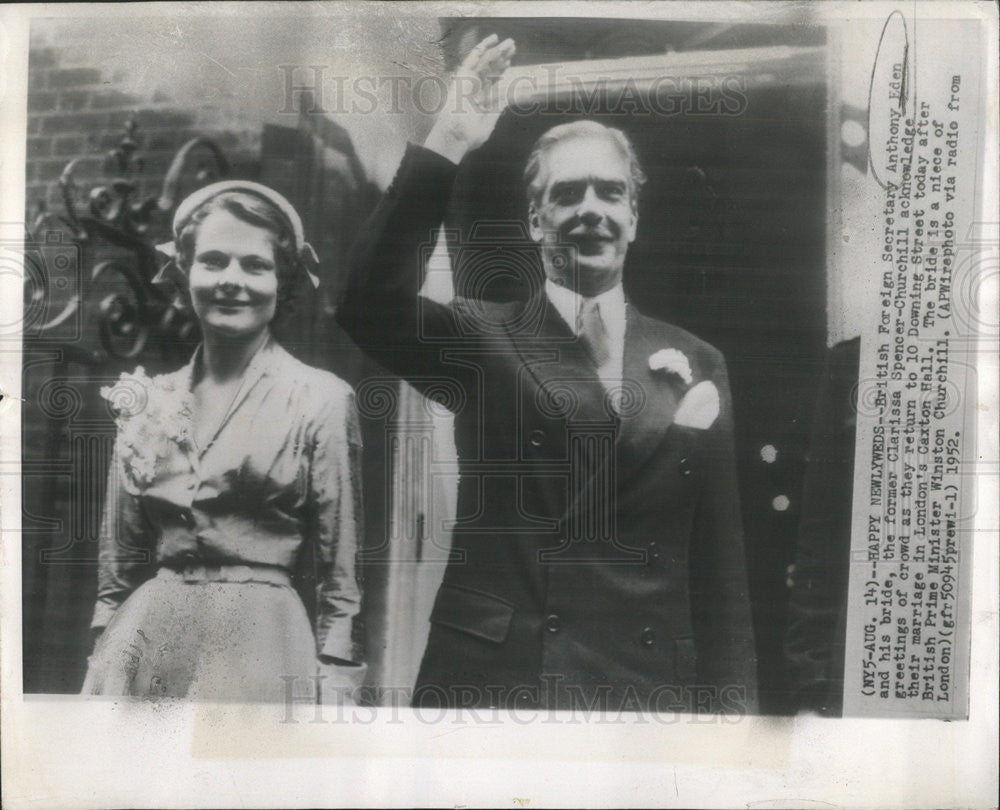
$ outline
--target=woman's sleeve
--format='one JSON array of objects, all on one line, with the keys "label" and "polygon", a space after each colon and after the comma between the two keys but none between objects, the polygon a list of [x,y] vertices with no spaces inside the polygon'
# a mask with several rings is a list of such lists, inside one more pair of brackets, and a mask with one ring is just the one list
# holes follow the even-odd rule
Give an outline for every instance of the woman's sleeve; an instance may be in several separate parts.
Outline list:
[{"label": "woman's sleeve", "polygon": [[98,629],[106,627],[117,609],[128,596],[155,571],[155,534],[138,496],[128,491],[125,485],[125,473],[121,459],[120,436],[116,440],[113,458],[109,467],[104,509],[99,538],[98,593],[91,628]]},{"label": "woman's sleeve", "polygon": [[316,634],[318,656],[322,662],[346,665],[361,664],[364,657],[363,634],[360,615],[361,587],[356,558],[362,535],[361,472],[361,437],[353,390],[346,395],[332,397],[317,426],[311,474],[311,494],[315,515],[312,543],[316,569],[317,607]]}]

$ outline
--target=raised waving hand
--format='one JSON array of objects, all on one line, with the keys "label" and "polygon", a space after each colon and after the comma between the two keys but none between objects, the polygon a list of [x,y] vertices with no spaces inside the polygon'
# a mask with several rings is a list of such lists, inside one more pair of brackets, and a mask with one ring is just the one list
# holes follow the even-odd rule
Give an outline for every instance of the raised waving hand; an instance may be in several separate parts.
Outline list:
[{"label": "raised waving hand", "polygon": [[500,42],[495,34],[481,41],[467,56],[451,79],[445,104],[425,142],[425,146],[457,164],[471,151],[482,145],[490,136],[503,109],[501,78],[509,66],[516,49],[513,40],[509,39]]}]

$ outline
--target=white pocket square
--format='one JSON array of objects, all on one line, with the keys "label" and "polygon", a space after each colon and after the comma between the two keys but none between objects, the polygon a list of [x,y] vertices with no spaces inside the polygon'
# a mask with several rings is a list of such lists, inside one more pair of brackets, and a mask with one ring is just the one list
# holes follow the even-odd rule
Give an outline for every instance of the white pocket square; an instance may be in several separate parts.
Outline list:
[{"label": "white pocket square", "polygon": [[679,426],[701,429],[708,429],[718,417],[720,410],[720,402],[718,390],[711,381],[702,381],[690,389],[683,398],[675,414],[674,421]]}]

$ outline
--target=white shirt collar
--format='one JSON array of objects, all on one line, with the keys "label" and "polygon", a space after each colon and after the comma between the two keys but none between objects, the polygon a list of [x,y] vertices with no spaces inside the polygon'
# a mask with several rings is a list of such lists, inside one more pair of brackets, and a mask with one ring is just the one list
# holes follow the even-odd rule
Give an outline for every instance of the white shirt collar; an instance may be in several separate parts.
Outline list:
[{"label": "white shirt collar", "polygon": [[[623,287],[620,283],[590,300],[597,302],[603,320],[611,338],[617,341],[623,337],[625,321],[625,300]],[[584,300],[583,296],[568,288],[557,284],[550,279],[546,279],[545,286],[546,294],[558,313],[569,326],[572,333],[577,334],[577,316]]]}]

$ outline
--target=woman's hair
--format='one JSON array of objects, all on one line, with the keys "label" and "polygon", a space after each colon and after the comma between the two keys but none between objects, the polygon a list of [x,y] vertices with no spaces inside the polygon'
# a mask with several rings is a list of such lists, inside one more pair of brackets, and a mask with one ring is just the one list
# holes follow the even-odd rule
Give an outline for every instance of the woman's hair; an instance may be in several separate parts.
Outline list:
[{"label": "woman's hair", "polygon": [[528,202],[537,204],[544,189],[545,180],[542,174],[542,159],[546,152],[558,143],[573,138],[604,138],[613,144],[628,161],[629,167],[630,199],[634,209],[637,205],[640,190],[647,178],[642,169],[635,150],[629,138],[622,130],[604,125],[596,121],[585,119],[555,126],[545,132],[535,143],[528,158],[523,175]]},{"label": "woman's hair", "polygon": [[297,255],[292,225],[282,211],[266,199],[246,191],[227,191],[212,197],[192,212],[178,234],[176,241],[178,266],[187,276],[193,263],[195,245],[200,227],[210,214],[219,210],[225,210],[241,221],[271,232],[278,285],[276,319],[291,308],[296,287],[305,272]]}]

